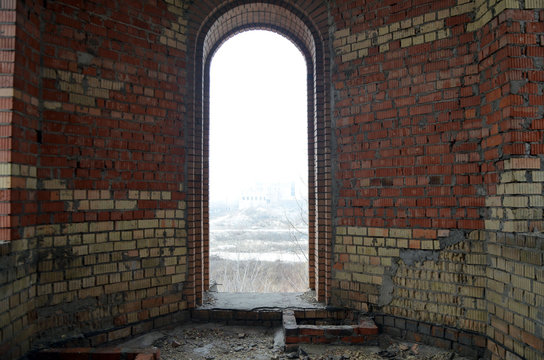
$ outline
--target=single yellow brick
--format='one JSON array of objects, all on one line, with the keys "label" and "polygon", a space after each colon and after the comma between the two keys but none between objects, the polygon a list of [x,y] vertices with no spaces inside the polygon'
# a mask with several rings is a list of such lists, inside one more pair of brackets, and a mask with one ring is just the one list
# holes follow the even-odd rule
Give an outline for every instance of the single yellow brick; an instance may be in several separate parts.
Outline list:
[{"label": "single yellow brick", "polygon": [[62,104],[60,102],[50,101],[44,101],[44,103],[43,104],[45,109],[49,110],[53,110],[60,109],[62,108]]},{"label": "single yellow brick", "polygon": [[[359,282],[362,283],[371,283],[372,279],[372,277],[366,274],[354,273],[353,276],[353,281]],[[348,275],[344,280],[350,280],[349,278],[349,274],[345,274]]]},{"label": "single yellow brick", "polygon": [[55,79],[57,78],[57,74],[55,69],[47,68],[43,68],[42,71],[42,76],[45,78],[51,79]]},{"label": "single yellow brick", "polygon": [[412,233],[411,229],[396,229],[394,228],[389,230],[389,236],[397,238],[405,238],[407,239],[412,237]]},{"label": "single yellow brick", "polygon": [[424,35],[425,37],[425,42],[431,42],[436,40],[436,33],[432,32],[434,33],[428,33]]},{"label": "single yellow brick", "polygon": [[437,37],[440,41],[440,39],[444,39],[450,37],[451,33],[451,30],[449,29],[442,29],[437,32]]},{"label": "single yellow brick", "polygon": [[400,248],[408,248],[408,246],[409,244],[407,239],[398,239],[397,242],[397,247]]},{"label": "single yellow brick", "polygon": [[131,220],[129,221],[117,221],[116,224],[116,230],[127,230],[134,229],[138,228],[138,225],[137,220]]},{"label": "single yellow brick", "polygon": [[418,35],[420,36],[413,37],[412,40],[413,44],[415,45],[419,45],[423,43],[424,43],[424,35]]},{"label": "single yellow brick", "polygon": [[542,207],[544,206],[544,196],[533,195],[535,196],[529,196],[529,201],[531,206]]},{"label": "single yellow brick", "polygon": [[109,210],[114,209],[114,201],[112,200],[92,200],[94,201],[90,201],[90,209],[93,210]]},{"label": "single yellow brick", "polygon": [[63,233],[66,234],[80,233],[84,233],[88,232],[89,227],[89,223],[71,223],[73,224],[68,224],[64,225],[63,229]]},{"label": "single yellow brick", "polygon": [[348,44],[336,49],[336,53],[339,55],[347,54],[351,52],[352,50],[352,48],[350,44]]},{"label": "single yellow brick", "polygon": [[392,32],[399,30],[401,28],[401,24],[400,22],[396,22],[389,25],[389,31]]},{"label": "single yellow brick", "polygon": [[367,56],[368,54],[368,49],[364,48],[366,49],[362,49],[357,52],[359,58],[363,58]]},{"label": "single yellow brick", "polygon": [[397,247],[396,243],[396,239],[392,238],[386,238],[386,246],[389,247]]},{"label": "single yellow brick", "polygon": [[436,18],[436,13],[428,13],[424,15],[424,21],[426,22],[430,22],[435,20]]},{"label": "single yellow brick", "polygon": [[389,26],[385,25],[387,26],[383,26],[379,28],[378,29],[378,33],[380,36],[383,35],[387,34],[391,31],[389,31]]},{"label": "single yellow brick", "polygon": [[350,28],[346,28],[335,32],[335,38],[339,38],[349,36],[350,34]]},{"label": "single yellow brick", "polygon": [[372,40],[366,39],[368,40],[359,41],[351,45],[352,50],[355,51],[359,50],[364,49],[370,48],[372,44],[371,41]]},{"label": "single yellow brick", "polygon": [[66,185],[65,182],[57,179],[52,179],[54,180],[44,180],[43,183],[44,188],[48,190],[59,189],[66,189]]},{"label": "single yellow brick", "polygon": [[335,39],[333,42],[333,48],[335,48],[335,49],[342,46],[346,45],[346,39],[344,38],[342,39]]},{"label": "single yellow brick", "polygon": [[90,224],[90,231],[93,232],[99,232],[110,231],[114,230],[114,222],[112,221],[108,221],[104,222],[94,222]]},{"label": "single yellow brick", "polygon": [[131,210],[135,209],[137,205],[137,201],[133,200],[116,200],[115,203],[115,209],[120,210]]},{"label": "single yellow brick", "polygon": [[347,230],[347,234],[352,235],[357,235],[362,236],[366,235],[366,228],[360,227],[348,227]]},{"label": "single yellow brick", "polygon": [[401,23],[401,28],[405,29],[413,27],[412,26],[412,19],[405,19],[407,20],[402,20]]},{"label": "single yellow brick", "polygon": [[147,220],[138,220],[138,228],[142,229],[143,228],[154,228],[158,227],[158,220],[154,219],[149,219]]},{"label": "single yellow brick", "polygon": [[444,28],[444,20],[438,20],[421,26],[420,30],[423,34],[437,31],[443,28]]},{"label": "single yellow brick", "polygon": [[92,107],[96,106],[95,105],[95,98],[93,97],[78,94],[72,93],[70,93],[69,98],[69,102],[74,104]]},{"label": "single yellow brick", "polygon": [[473,2],[469,2],[462,5],[459,5],[451,9],[451,16],[454,16],[466,13],[471,12],[474,10],[474,4]]},{"label": "single yellow brick", "polygon": [[65,92],[77,94],[83,94],[84,92],[83,88],[81,84],[65,82],[60,80],[59,85],[60,90]]},{"label": "single yellow brick", "polygon": [[437,17],[438,19],[442,19],[450,17],[450,9],[439,10]]},{"label": "single yellow brick", "polygon": [[89,247],[89,252],[90,254],[97,253],[108,253],[112,251],[113,251],[113,243],[102,243],[98,244],[90,244]]},{"label": "single yellow brick", "polygon": [[506,170],[513,169],[540,169],[540,164],[541,162],[539,158],[511,158],[513,159],[506,160],[504,165]]},{"label": "single yellow brick", "polygon": [[12,173],[12,164],[7,163],[3,163],[1,164],[0,165],[0,176],[10,176]]},{"label": "single yellow brick", "polygon": [[357,59],[357,52],[355,51],[344,55],[342,55],[342,61],[345,62],[353,61],[353,60]]},{"label": "single yellow brick", "polygon": [[86,95],[93,97],[105,98],[109,98],[110,95],[109,90],[104,89],[90,88],[86,90]]},{"label": "single yellow brick", "polygon": [[162,200],[171,200],[172,196],[171,197],[171,192],[167,191],[163,191],[162,193],[161,191],[161,196]]},{"label": "single yellow brick", "polygon": [[499,230],[501,222],[498,220],[486,220],[484,221],[486,230]]},{"label": "single yellow brick", "polygon": [[19,184],[22,180],[24,183],[24,188],[27,189],[36,189],[37,187],[37,179],[27,178],[28,179],[12,177],[12,185],[16,180]]},{"label": "single yellow brick", "polygon": [[532,177],[533,181],[540,182],[544,182],[544,171],[533,171],[532,173]]}]

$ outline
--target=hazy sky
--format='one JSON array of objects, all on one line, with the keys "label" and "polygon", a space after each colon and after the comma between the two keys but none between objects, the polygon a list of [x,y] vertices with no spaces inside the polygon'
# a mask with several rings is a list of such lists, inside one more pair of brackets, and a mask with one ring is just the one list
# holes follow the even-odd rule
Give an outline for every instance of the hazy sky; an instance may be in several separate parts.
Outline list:
[{"label": "hazy sky", "polygon": [[212,59],[210,79],[210,196],[212,200],[234,195],[244,186],[257,182],[289,182],[307,178],[307,132],[306,63],[300,51],[287,39],[277,34],[266,31],[248,31],[231,38],[220,47]]}]

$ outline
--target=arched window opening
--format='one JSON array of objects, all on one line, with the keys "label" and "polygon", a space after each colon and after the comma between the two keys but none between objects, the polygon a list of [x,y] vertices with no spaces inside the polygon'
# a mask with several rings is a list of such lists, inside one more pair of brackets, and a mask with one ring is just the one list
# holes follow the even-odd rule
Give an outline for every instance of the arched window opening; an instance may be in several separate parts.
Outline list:
[{"label": "arched window opening", "polygon": [[308,289],[308,160],[307,69],[304,57],[291,41],[273,32],[256,30],[241,33],[229,39],[215,52],[210,69],[210,100],[209,215],[210,242],[209,269],[210,288],[228,292],[300,292]]}]

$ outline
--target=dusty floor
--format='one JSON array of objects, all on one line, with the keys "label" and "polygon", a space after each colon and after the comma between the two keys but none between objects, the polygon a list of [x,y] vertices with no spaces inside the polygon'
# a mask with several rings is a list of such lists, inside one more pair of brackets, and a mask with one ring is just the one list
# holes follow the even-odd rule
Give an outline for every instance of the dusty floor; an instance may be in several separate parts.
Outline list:
[{"label": "dusty floor", "polygon": [[204,324],[187,324],[171,330],[156,331],[123,344],[126,347],[145,347],[154,346],[159,348],[161,352],[161,360],[191,360],[250,359],[266,360],[271,359],[292,359],[325,360],[361,359],[376,360],[388,359],[425,360],[466,360],[454,353],[432,347],[397,341],[385,336],[380,337],[380,346],[354,346],[308,345],[304,346],[296,353],[286,353],[282,351],[283,339],[281,328],[270,328],[238,326],[228,326],[221,324],[208,323]]}]

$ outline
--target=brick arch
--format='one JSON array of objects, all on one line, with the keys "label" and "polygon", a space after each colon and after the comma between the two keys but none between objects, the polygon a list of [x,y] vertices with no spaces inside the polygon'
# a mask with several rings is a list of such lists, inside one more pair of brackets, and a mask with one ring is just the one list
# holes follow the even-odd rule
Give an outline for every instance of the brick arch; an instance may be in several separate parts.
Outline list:
[{"label": "brick arch", "polygon": [[229,1],[213,0],[208,2],[195,2],[188,13],[189,45],[188,49],[189,69],[193,70],[189,86],[194,96],[190,111],[192,117],[189,121],[187,139],[190,155],[188,170],[188,214],[189,278],[185,294],[190,305],[195,306],[201,303],[203,291],[207,288],[209,280],[209,226],[208,222],[209,140],[209,74],[211,59],[219,46],[229,38],[243,31],[258,29],[270,30],[288,38],[300,49],[306,59],[308,71],[308,92],[309,216],[310,288],[315,289],[319,300],[328,302],[330,294],[331,197],[331,166],[330,162],[331,146],[330,118],[328,100],[329,68],[328,42],[327,7],[324,1],[307,1],[296,6],[294,1]]}]

